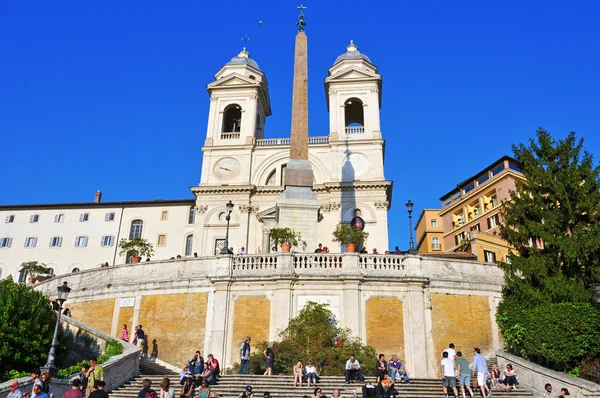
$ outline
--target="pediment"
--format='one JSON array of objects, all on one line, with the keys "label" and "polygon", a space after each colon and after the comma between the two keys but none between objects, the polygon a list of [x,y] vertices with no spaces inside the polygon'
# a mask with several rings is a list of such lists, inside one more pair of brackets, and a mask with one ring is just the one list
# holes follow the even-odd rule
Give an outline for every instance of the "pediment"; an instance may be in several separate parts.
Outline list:
[{"label": "pediment", "polygon": [[213,88],[221,88],[241,86],[246,86],[250,85],[255,86],[259,85],[260,83],[256,81],[242,75],[235,73],[233,73],[214,82],[209,84],[207,87],[210,89]]},{"label": "pediment", "polygon": [[276,220],[277,212],[277,208],[278,207],[274,206],[272,207],[264,210],[258,213],[257,214],[257,218],[262,221],[271,220]]},{"label": "pediment", "polygon": [[352,67],[345,69],[340,71],[326,78],[326,82],[336,81],[351,80],[377,80],[381,79],[381,76],[374,72]]}]

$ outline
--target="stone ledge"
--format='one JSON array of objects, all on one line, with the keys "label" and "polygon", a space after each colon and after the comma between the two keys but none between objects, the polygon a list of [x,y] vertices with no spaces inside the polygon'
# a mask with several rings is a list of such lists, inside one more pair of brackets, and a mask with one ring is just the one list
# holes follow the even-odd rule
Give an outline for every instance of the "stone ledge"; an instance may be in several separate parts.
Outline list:
[{"label": "stone ledge", "polygon": [[552,384],[554,392],[557,394],[561,388],[567,388],[573,398],[579,398],[600,397],[600,385],[589,381],[573,377],[563,373],[551,370],[519,357],[506,353],[503,349],[496,352],[499,367],[502,368],[508,363],[512,364],[518,376],[519,383],[531,389],[535,395],[543,396],[544,390],[544,385],[548,383]]}]

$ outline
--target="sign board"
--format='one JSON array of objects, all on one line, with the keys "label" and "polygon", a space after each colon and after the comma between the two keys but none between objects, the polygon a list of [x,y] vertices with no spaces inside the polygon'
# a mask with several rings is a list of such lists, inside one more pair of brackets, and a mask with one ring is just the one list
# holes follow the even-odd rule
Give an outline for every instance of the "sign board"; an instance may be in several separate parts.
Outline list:
[{"label": "sign board", "polygon": [[320,295],[318,296],[298,296],[298,301],[297,310],[298,314],[307,304],[310,301],[320,304],[328,304],[327,308],[331,311],[335,318],[339,323],[340,319],[340,296],[335,296]]},{"label": "sign board", "polygon": [[135,298],[133,297],[129,298],[121,298],[120,301],[120,306],[121,308],[126,307],[133,307],[135,304]]}]

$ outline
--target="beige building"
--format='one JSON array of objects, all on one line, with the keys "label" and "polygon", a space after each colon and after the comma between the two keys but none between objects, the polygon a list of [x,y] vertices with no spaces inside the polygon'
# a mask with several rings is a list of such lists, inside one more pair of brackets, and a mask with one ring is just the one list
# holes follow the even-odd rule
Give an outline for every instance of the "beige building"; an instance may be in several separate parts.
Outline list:
[{"label": "beige building", "polygon": [[443,236],[444,235],[443,220],[439,215],[439,209],[424,209],[419,217],[415,228],[416,234],[416,248],[419,253],[441,252],[445,251]]},{"label": "beige building", "polygon": [[443,208],[438,212],[444,228],[443,241],[446,251],[462,251],[474,254],[479,261],[493,262],[506,261],[509,253],[509,246],[500,236],[499,226],[501,222],[500,209],[503,201],[510,199],[510,192],[515,190],[517,180],[525,179],[516,161],[508,156],[504,156],[476,174],[463,181],[454,189],[441,198]]}]

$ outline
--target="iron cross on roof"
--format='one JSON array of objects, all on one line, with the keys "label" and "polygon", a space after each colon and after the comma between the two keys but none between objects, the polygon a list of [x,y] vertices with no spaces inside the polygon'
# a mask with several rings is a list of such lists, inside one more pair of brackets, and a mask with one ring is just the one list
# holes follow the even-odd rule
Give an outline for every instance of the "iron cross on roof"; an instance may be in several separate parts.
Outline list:
[{"label": "iron cross on roof", "polygon": [[251,39],[246,35],[240,40],[244,41],[244,45],[243,49],[246,50],[247,41]]},{"label": "iron cross on roof", "polygon": [[306,23],[304,20],[304,11],[307,7],[302,4],[296,8],[300,9],[299,21],[295,24],[298,26],[298,30],[299,32],[303,32],[306,25]]}]

